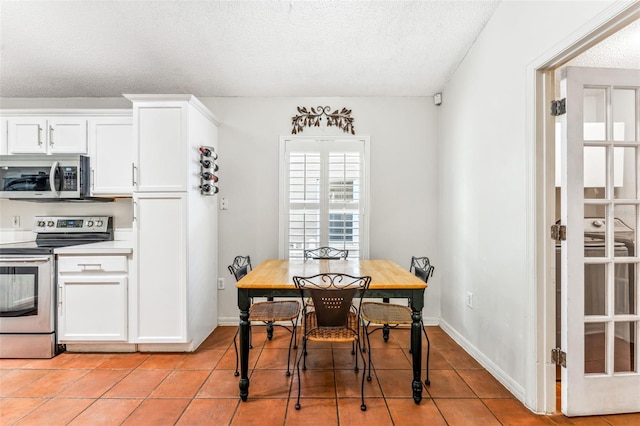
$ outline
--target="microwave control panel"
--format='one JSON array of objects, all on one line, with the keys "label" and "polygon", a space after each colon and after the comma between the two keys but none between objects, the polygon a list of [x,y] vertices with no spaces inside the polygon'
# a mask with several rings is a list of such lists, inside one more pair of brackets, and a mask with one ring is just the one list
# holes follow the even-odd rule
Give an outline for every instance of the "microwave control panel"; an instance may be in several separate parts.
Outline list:
[{"label": "microwave control panel", "polygon": [[73,167],[61,166],[62,178],[62,184],[61,191],[78,191],[78,178],[77,167]]}]

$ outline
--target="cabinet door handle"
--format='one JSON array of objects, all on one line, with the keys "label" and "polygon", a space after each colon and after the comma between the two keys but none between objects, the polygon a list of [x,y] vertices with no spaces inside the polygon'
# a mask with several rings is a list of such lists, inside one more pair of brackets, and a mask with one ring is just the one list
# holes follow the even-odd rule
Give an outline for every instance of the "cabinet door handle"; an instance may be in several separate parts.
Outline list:
[{"label": "cabinet door handle", "polygon": [[95,169],[93,168],[91,168],[91,190],[93,191],[95,187]]},{"label": "cabinet door handle", "polygon": [[54,129],[52,125],[49,125],[49,143],[52,147],[54,145],[53,134]]},{"label": "cabinet door handle", "polygon": [[63,302],[62,299],[62,285],[59,285],[58,288],[58,303],[59,307],[62,307]]},{"label": "cabinet door handle", "polygon": [[102,264],[100,263],[94,263],[96,264],[90,263],[86,263],[88,264],[78,264],[78,266],[82,267],[83,270],[90,270],[88,269],[95,270],[103,270]]},{"label": "cabinet door handle", "polygon": [[43,142],[42,141],[42,127],[38,125],[38,145],[41,146]]},{"label": "cabinet door handle", "polygon": [[137,206],[137,202],[135,201],[133,201],[133,218],[132,218],[135,223],[137,220],[136,214]]},{"label": "cabinet door handle", "polygon": [[134,188],[137,184],[136,179],[136,168],[135,163],[132,163],[132,185]]}]

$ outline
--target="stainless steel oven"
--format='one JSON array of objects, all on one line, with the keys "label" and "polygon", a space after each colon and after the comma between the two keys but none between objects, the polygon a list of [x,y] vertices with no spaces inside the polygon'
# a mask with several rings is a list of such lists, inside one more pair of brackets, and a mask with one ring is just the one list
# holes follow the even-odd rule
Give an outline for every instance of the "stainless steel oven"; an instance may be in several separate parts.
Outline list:
[{"label": "stainless steel oven", "polygon": [[112,218],[107,216],[82,217],[78,216],[64,217],[35,217],[33,229],[37,234],[35,241],[4,244],[0,244],[0,358],[49,358],[54,357],[58,349],[56,338],[56,265],[55,248],[96,242],[113,240],[113,227]]},{"label": "stainless steel oven", "polygon": [[32,255],[0,255],[0,358],[14,358],[18,357],[39,358],[49,358],[53,356],[55,349],[55,310],[53,292],[54,274],[55,272],[53,254],[36,254]]}]

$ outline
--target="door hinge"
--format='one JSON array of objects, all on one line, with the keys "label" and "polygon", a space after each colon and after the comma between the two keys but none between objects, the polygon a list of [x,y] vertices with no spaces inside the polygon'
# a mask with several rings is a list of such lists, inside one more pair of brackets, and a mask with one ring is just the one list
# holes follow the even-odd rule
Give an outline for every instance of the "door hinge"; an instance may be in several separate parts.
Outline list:
[{"label": "door hinge", "polygon": [[556,241],[565,241],[566,239],[566,235],[567,231],[565,225],[555,224],[551,226],[551,238],[555,240]]},{"label": "door hinge", "polygon": [[551,115],[554,116],[558,116],[562,115],[566,113],[566,98],[563,98],[563,99],[551,101]]},{"label": "door hinge", "polygon": [[551,360],[552,364],[559,365],[562,367],[566,368],[566,353],[563,351],[559,347],[551,350]]}]

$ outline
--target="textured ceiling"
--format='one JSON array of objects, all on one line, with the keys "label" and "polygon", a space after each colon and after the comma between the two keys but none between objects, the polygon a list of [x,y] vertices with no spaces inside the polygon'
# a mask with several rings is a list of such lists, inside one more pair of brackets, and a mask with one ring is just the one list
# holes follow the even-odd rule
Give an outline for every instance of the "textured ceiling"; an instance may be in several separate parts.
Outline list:
[{"label": "textured ceiling", "polygon": [[428,96],[441,90],[498,6],[499,1],[298,1],[4,1],[0,1],[0,97],[117,97],[124,93],[192,93],[199,96]]},{"label": "textured ceiling", "polygon": [[570,66],[595,67],[614,68],[640,69],[640,20],[636,20],[583,53],[566,64]]}]

